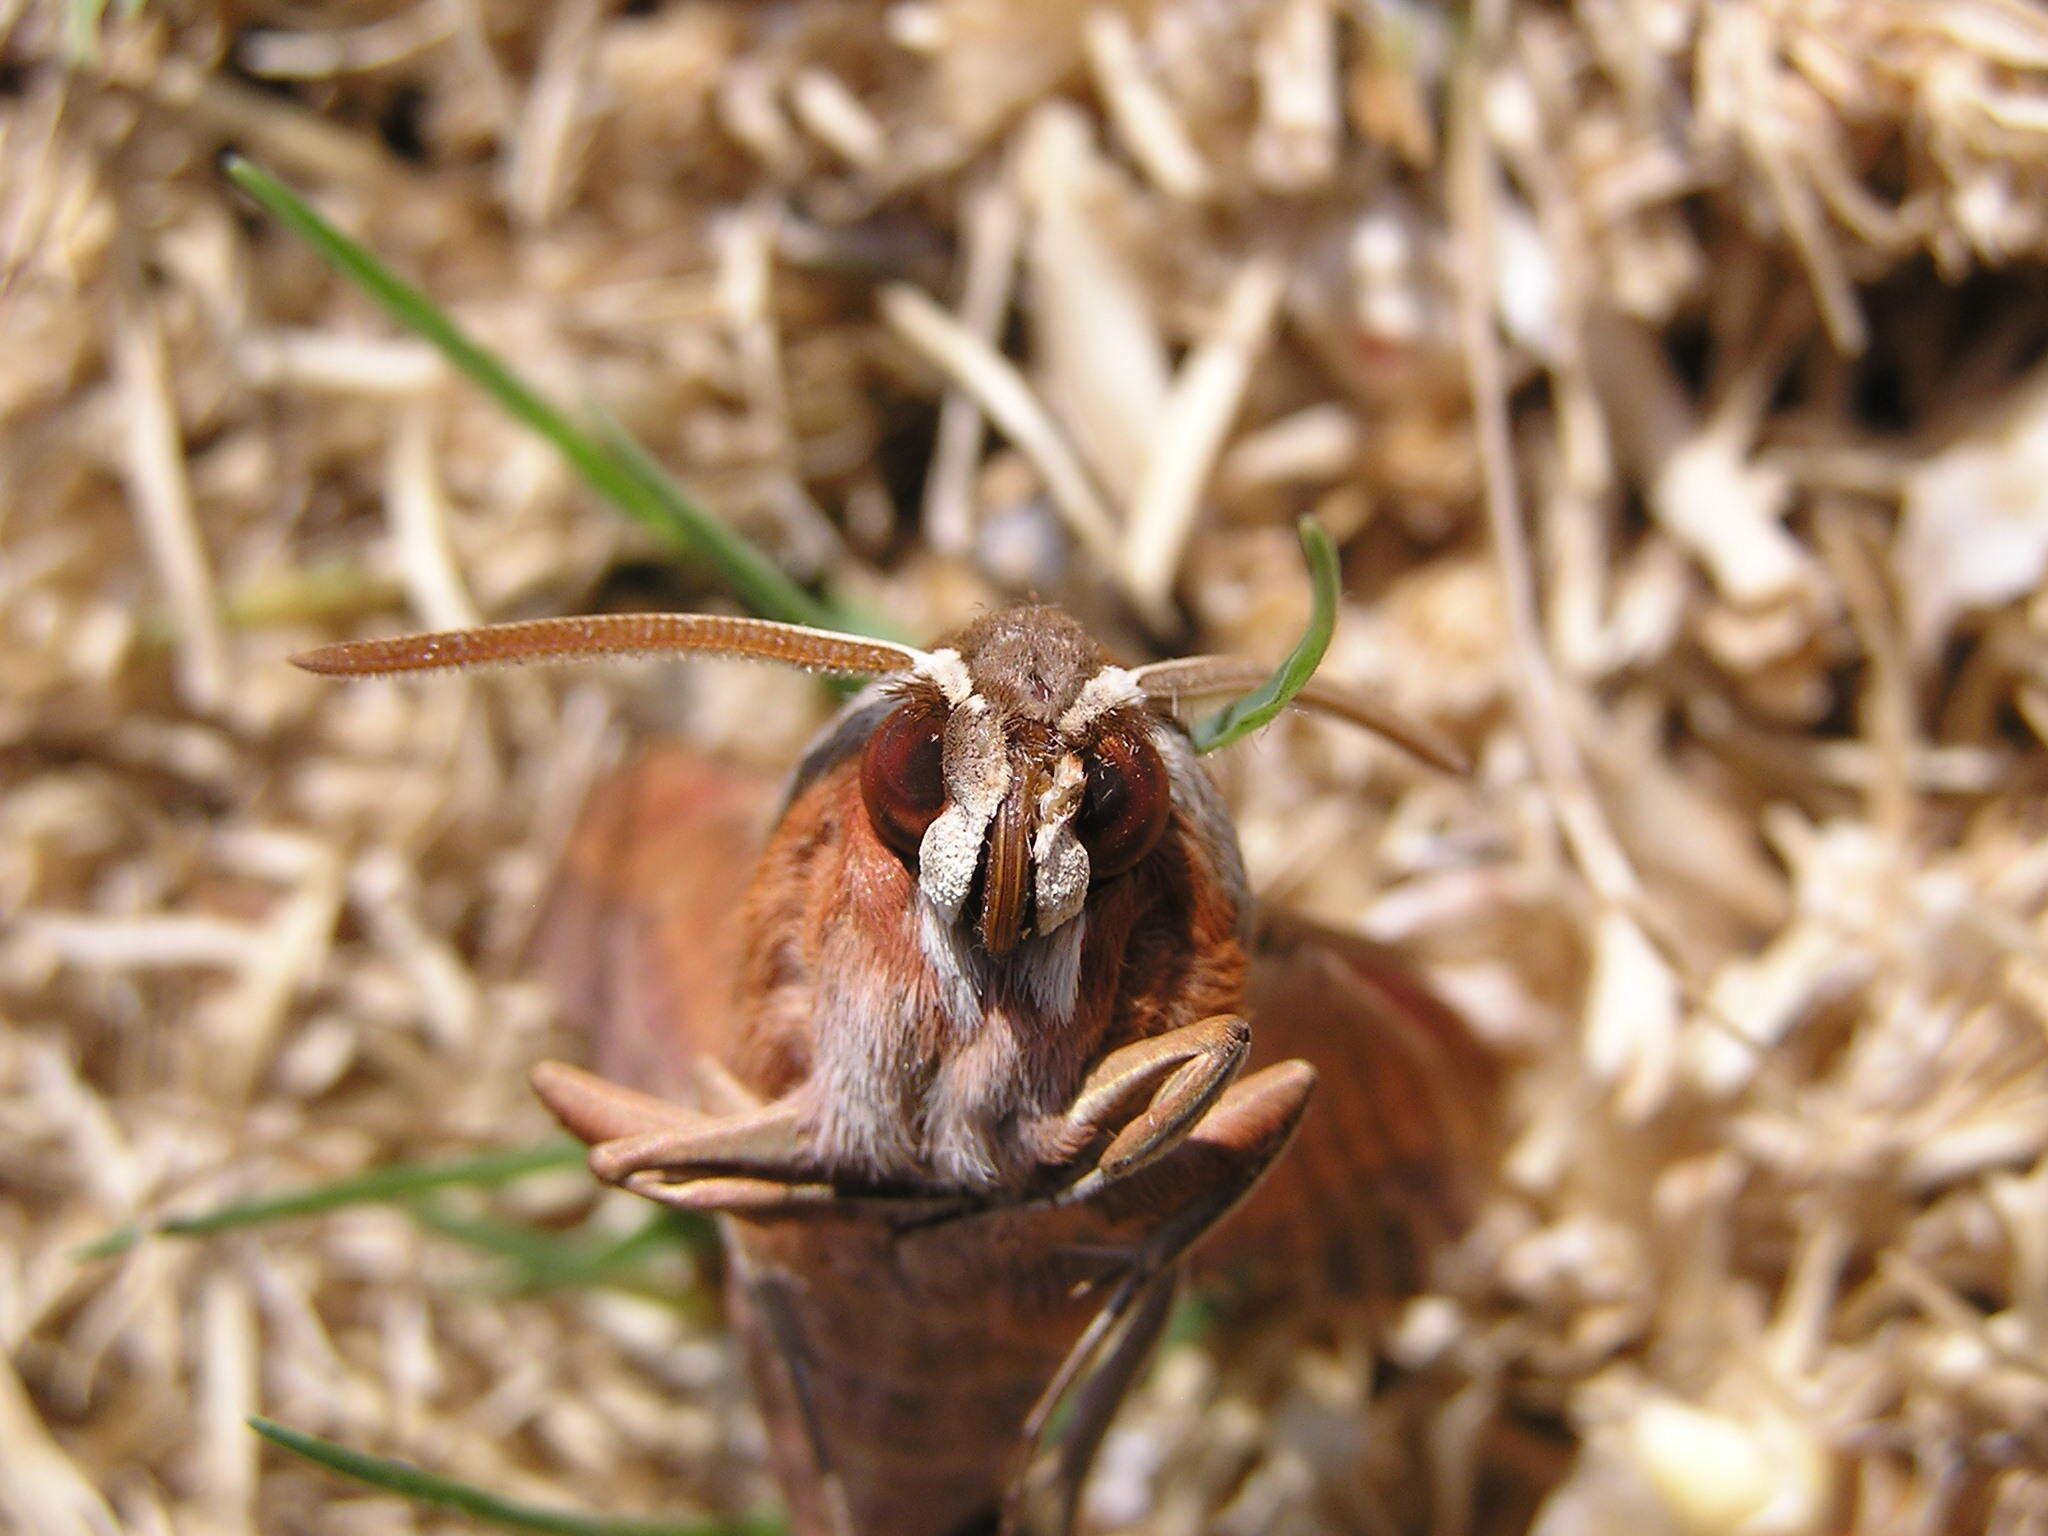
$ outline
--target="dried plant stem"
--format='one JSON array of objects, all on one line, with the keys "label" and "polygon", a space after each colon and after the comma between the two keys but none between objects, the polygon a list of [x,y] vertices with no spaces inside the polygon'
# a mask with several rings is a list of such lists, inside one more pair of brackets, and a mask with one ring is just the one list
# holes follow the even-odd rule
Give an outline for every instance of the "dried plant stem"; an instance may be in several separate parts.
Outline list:
[{"label": "dried plant stem", "polygon": [[1483,111],[1484,39],[1496,34],[1486,22],[1500,15],[1501,0],[1491,0],[1476,16],[1458,67],[1446,172],[1452,227],[1458,238],[1457,307],[1482,473],[1485,509],[1500,574],[1512,645],[1511,678],[1516,710],[1568,848],[1601,905],[1637,928],[1700,1017],[1742,1048],[1756,1050],[1754,1039],[1717,1008],[1702,977],[1689,965],[1671,927],[1653,907],[1603,808],[1571,727],[1567,702],[1546,648],[1536,594],[1535,568],[1517,488],[1504,378],[1485,256],[1494,246],[1496,168]]},{"label": "dried plant stem", "polygon": [[1828,230],[1812,183],[1793,174],[1794,149],[1788,141],[1788,119],[1768,101],[1774,86],[1769,74],[1776,69],[1775,44],[1763,10],[1731,8],[1723,24],[1740,40],[1731,50],[1749,110],[1740,115],[1741,132],[1747,147],[1761,169],[1778,214],[1808,272],[1824,322],[1838,350],[1851,354],[1862,351],[1867,342],[1867,327],[1837,247]]},{"label": "dried plant stem", "polygon": [[410,339],[369,337],[324,330],[278,327],[248,332],[238,343],[238,360],[253,384],[400,398],[421,394],[447,378],[442,361],[428,344]]},{"label": "dried plant stem", "polygon": [[1559,682],[1546,650],[1536,596],[1534,568],[1517,487],[1498,334],[1495,325],[1487,253],[1495,249],[1496,167],[1484,117],[1484,43],[1501,11],[1498,0],[1479,9],[1459,67],[1448,158],[1448,192],[1459,248],[1456,262],[1458,313],[1483,479],[1485,510],[1499,570],[1512,644],[1512,678],[1516,708],[1569,847],[1594,890],[1605,903],[1631,910],[1641,906],[1641,885],[1604,813],[1569,724]]},{"label": "dried plant stem", "polygon": [[[1122,576],[1125,570],[1112,513],[1069,442],[1015,365],[920,291],[899,283],[884,290],[881,299],[882,314],[898,333],[973,398],[1036,467],[1054,504],[1084,548],[1112,575]],[[1131,595],[1146,622],[1162,630],[1171,626],[1171,611],[1133,591]]]},{"label": "dried plant stem", "polygon": [[[1000,179],[978,189],[970,198],[965,215],[965,269],[959,320],[968,331],[992,347],[1012,300],[1023,231],[1022,207],[1013,189]],[[962,555],[973,545],[975,512],[973,490],[984,437],[984,417],[973,395],[963,388],[949,388],[942,402],[922,507],[924,533],[937,551]]]},{"label": "dried plant stem", "polygon": [[771,202],[756,200],[717,221],[712,240],[718,256],[717,300],[737,358],[742,385],[752,415],[777,466],[777,493],[771,500],[796,544],[819,551],[819,564],[835,564],[842,537],[804,486],[791,418],[787,373],[774,310],[774,267],[777,214]]},{"label": "dried plant stem", "polygon": [[325,79],[336,75],[390,68],[429,49],[450,37],[458,23],[451,5],[428,3],[413,6],[394,16],[354,27],[317,31],[264,31],[251,34],[237,51],[238,62],[252,75],[273,79]]},{"label": "dried plant stem", "polygon": [[890,146],[884,129],[838,74],[826,69],[814,67],[799,70],[790,84],[790,107],[803,128],[848,164],[861,171],[878,174],[886,170]]},{"label": "dried plant stem", "polygon": [[2033,1377],[2048,1379],[2048,1357],[2014,1343],[1991,1326],[1982,1311],[1912,1256],[1895,1247],[1884,1252],[1879,1259],[1880,1279],[1918,1307],[1975,1342],[1996,1359]]},{"label": "dried plant stem", "polygon": [[229,1272],[215,1272],[204,1281],[198,1300],[201,1352],[195,1413],[202,1428],[203,1446],[198,1471],[206,1486],[212,1511],[217,1511],[225,1527],[253,1532],[258,1479],[258,1444],[239,1428],[258,1407],[262,1344],[256,1312],[246,1280]]},{"label": "dried plant stem", "polygon": [[290,170],[360,188],[392,185],[397,169],[393,159],[373,140],[335,125],[264,90],[201,69],[190,60],[172,56],[147,73],[116,73],[109,78],[176,112],[190,114],[214,127],[225,139]]},{"label": "dried plant stem", "polygon": [[0,1356],[0,1442],[7,1446],[8,1475],[0,1478],[0,1510],[9,1514],[21,1530],[43,1536],[117,1536],[123,1527],[89,1480],[49,1434],[10,1360]]},{"label": "dried plant stem", "polygon": [[568,0],[552,10],[542,49],[505,164],[506,199],[515,215],[531,225],[546,224],[563,204],[570,188],[571,140],[580,111],[591,53],[596,41],[600,7],[594,0]]},{"label": "dried plant stem", "polygon": [[579,426],[472,337],[418,289],[397,277],[364,247],[348,238],[267,171],[245,160],[229,158],[229,179],[288,225],[391,315],[427,341],[512,417],[552,444],[589,486],[621,509],[713,563],[740,597],[761,613],[796,623],[832,623],[833,611],[807,594],[753,546],[689,498],[639,450],[625,451],[618,441],[603,442]]},{"label": "dried plant stem", "polygon": [[1253,260],[1237,273],[1226,295],[1215,332],[1188,358],[1171,386],[1135,492],[1125,540],[1125,568],[1131,589],[1147,611],[1164,610],[1199,509],[1202,491],[1214,469],[1252,369],[1271,336],[1284,284],[1283,270],[1273,261]]},{"label": "dried plant stem", "polygon": [[[61,90],[46,90],[34,103],[34,110],[19,117],[9,133],[8,195],[0,206],[0,302],[8,298],[28,258],[48,234],[49,225],[62,191],[62,178],[51,174],[66,93]],[[0,13],[0,30],[8,18]]]},{"label": "dried plant stem", "polygon": [[140,274],[133,273],[116,320],[115,350],[127,421],[126,471],[138,529],[167,600],[177,640],[179,683],[187,702],[197,711],[212,712],[223,704],[228,691],[228,656],[225,630],[185,471],[183,446],[170,387],[161,332],[153,306],[140,291]]},{"label": "dried plant stem", "polygon": [[458,629],[477,625],[482,619],[458,570],[448,536],[446,501],[433,463],[433,424],[428,412],[410,409],[399,417],[388,458],[386,496],[399,575],[415,608],[429,628]]},{"label": "dried plant stem", "polygon": [[1869,675],[1862,702],[1863,723],[1868,734],[1867,797],[1869,819],[1900,847],[1913,826],[1915,762],[1921,756],[1914,727],[1910,655],[1881,573],[1880,559],[1843,514],[1820,517],[1818,529],[1822,551],[1835,572],[1852,623],[1869,659]]},{"label": "dried plant stem", "polygon": [[1296,192],[1326,182],[1335,171],[1342,134],[1336,12],[1322,0],[1283,0],[1267,9],[1255,51],[1259,86],[1259,122],[1249,147],[1254,173],[1267,185]]},{"label": "dried plant stem", "polygon": [[1131,21],[1123,11],[1110,6],[1097,6],[1088,13],[1083,40],[1115,132],[1156,186],[1171,195],[1191,202],[1209,197],[1214,189],[1214,178],[1167,93],[1144,65]]}]

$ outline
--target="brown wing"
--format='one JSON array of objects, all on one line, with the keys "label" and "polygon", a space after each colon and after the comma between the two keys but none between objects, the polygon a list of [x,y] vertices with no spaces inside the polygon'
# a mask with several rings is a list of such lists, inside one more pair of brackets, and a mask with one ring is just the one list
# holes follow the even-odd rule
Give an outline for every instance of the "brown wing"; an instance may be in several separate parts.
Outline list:
[{"label": "brown wing", "polygon": [[1494,1161],[1498,1123],[1498,1069],[1462,1019],[1393,951],[1365,939],[1283,916],[1266,921],[1255,949],[1246,1011],[1254,1030],[1249,1070],[1297,1056],[1315,1066],[1319,1081],[1292,1146],[1196,1256],[1206,1277],[1263,1294],[1284,1290],[1301,1297],[1371,1298],[1403,1295],[1422,1286],[1428,1252],[1462,1228],[1469,1215],[1475,1183]]},{"label": "brown wing", "polygon": [[587,1057],[598,1074],[649,1093],[689,1101],[694,1094],[690,1063],[702,1054],[729,1061],[730,999],[738,936],[736,917],[776,803],[775,786],[762,776],[731,768],[673,746],[653,749],[597,787],[585,808],[538,932],[539,965],[555,987],[568,1023],[588,1042]]}]

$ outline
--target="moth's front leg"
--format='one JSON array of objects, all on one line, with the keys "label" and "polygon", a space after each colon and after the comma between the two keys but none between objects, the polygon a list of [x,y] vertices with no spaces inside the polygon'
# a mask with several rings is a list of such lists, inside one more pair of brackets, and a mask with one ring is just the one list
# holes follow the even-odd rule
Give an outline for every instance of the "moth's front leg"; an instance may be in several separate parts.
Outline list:
[{"label": "moth's front leg", "polygon": [[1288,1144],[1314,1087],[1316,1073],[1307,1063],[1297,1060],[1272,1065],[1230,1084],[1161,1156],[1117,1179],[1086,1178],[1043,1198],[985,1204],[948,1219],[906,1227],[900,1254],[917,1284],[932,1294],[978,1294],[994,1283],[1037,1285],[1047,1297],[1068,1296],[1125,1278],[1163,1272],[1236,1205]]},{"label": "moth's front leg", "polygon": [[1172,1150],[1219,1099],[1247,1058],[1251,1032],[1243,1019],[1234,1015],[1216,1015],[1112,1051],[1090,1073],[1071,1106],[1039,1127],[1040,1144],[1086,1145],[1107,1134],[1111,1138],[1070,1193],[1082,1197],[1111,1181],[1126,1177]]},{"label": "moth's front leg", "polygon": [[[760,1218],[845,1213],[861,1199],[836,1186],[805,1141],[799,1108],[786,1098],[765,1103],[735,1094],[728,1099],[737,1106],[725,1113],[705,1114],[621,1086],[560,1062],[543,1062],[531,1074],[536,1092],[567,1129],[592,1146],[591,1169],[599,1179],[677,1209]],[[894,1210],[906,1205],[905,1198],[876,1196]]]}]

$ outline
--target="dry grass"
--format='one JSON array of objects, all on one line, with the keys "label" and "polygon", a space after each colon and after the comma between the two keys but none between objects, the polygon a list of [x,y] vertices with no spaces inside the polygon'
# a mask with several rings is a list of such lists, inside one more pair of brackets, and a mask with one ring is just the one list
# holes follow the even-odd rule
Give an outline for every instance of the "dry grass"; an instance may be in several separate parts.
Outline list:
[{"label": "dry grass", "polygon": [[[70,1249],[135,1216],[545,1133],[522,1068],[565,1043],[524,960],[534,909],[585,789],[628,740],[671,730],[771,770],[792,758],[822,706],[805,682],[714,668],[339,691],[285,667],[289,650],[338,635],[719,594],[577,488],[558,462],[225,188],[215,156],[232,146],[282,173],[563,400],[596,399],[783,564],[928,635],[1008,592],[1057,595],[1133,657],[1178,641],[1278,655],[1303,612],[1292,518],[1313,510],[1344,544],[1349,592],[1331,661],[1473,749],[1473,783],[1434,780],[1338,728],[1290,722],[1223,764],[1256,878],[1277,897],[1411,949],[1512,1063],[1513,1143],[1475,1232],[1393,1330],[1377,1396],[1361,1349],[1274,1328],[1171,1350],[1111,1440],[1094,1502],[1102,1527],[1155,1533],[1367,1531],[1641,1533],[2048,1532],[2048,597],[2048,10],[2028,0],[1498,0],[1464,26],[1413,0],[1002,6],[987,0],[611,8],[590,0],[207,7],[152,1],[76,58],[59,4],[0,5],[0,1525],[32,1534],[453,1529],[265,1457],[240,1421],[252,1411],[522,1494],[599,1510],[746,1510],[767,1497],[756,1430],[714,1316],[613,1292],[480,1293],[478,1259],[381,1208],[78,1265]],[[626,1230],[639,1216],[563,1174],[500,1196],[523,1219]]]}]

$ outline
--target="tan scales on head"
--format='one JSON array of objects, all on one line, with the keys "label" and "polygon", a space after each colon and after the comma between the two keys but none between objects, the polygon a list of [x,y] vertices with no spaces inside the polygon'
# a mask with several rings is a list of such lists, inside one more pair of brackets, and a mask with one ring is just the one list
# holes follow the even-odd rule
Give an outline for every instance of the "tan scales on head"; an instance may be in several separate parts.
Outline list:
[{"label": "tan scales on head", "polygon": [[[1142,744],[1120,749],[1119,764],[1151,751],[1141,740],[1153,727],[1134,684],[1081,626],[1059,609],[1032,604],[988,615],[955,634],[918,673],[951,702],[950,718],[923,727],[941,738],[945,806],[933,815],[916,851],[922,895],[948,923],[969,919],[984,950],[1005,956],[1028,936],[1053,933],[1080,913],[1092,876],[1090,852],[1077,832],[1093,778],[1099,800],[1106,771],[1092,750],[1106,729],[1135,733]],[[901,819],[896,798],[885,791],[871,813],[891,823]],[[920,692],[903,709],[921,719],[931,697]],[[901,750],[893,733],[879,751]],[[1163,775],[1151,774],[1145,783],[1164,787]]]},{"label": "tan scales on head", "polygon": [[968,625],[948,643],[959,654],[977,690],[1006,717],[1036,721],[1049,726],[1056,722],[1093,676],[1112,661],[1088,632],[1062,610],[1046,605],[1026,605],[999,611]]}]

